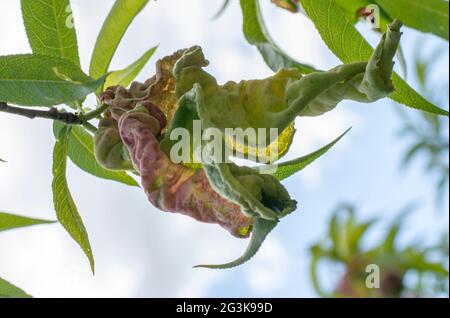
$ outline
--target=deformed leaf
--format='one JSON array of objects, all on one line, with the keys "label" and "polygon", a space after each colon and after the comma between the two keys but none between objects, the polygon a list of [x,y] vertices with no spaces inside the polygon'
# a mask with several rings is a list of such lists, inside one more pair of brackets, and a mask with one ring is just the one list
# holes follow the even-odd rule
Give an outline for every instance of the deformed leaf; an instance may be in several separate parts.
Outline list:
[{"label": "deformed leaf", "polygon": [[[333,0],[324,0],[320,1],[306,0],[302,0],[302,6],[315,25],[325,42],[333,53],[345,63],[349,63],[368,60],[373,51],[371,47],[348,19],[340,6]],[[389,97],[394,100],[409,107],[440,115],[448,116],[448,111],[443,110],[429,102],[413,89],[395,73],[393,79],[395,90]]]},{"label": "deformed leaf", "polygon": [[29,295],[21,289],[5,280],[1,278],[0,279],[0,298],[29,298],[33,297]]},{"label": "deformed leaf", "polygon": [[[74,126],[71,130],[69,140],[68,153],[69,157],[74,164],[84,171],[100,178],[116,181],[131,186],[138,186],[137,182],[125,172],[121,171],[113,171],[103,168],[97,161],[94,152],[94,137],[82,127]],[[60,130],[65,127],[62,123],[55,122],[53,130],[56,138],[59,134]]]},{"label": "deformed leaf", "polygon": [[67,184],[66,173],[67,161],[69,145],[70,127],[65,125],[61,130],[54,148],[53,155],[53,180],[52,184],[53,198],[54,205],[58,221],[59,221],[70,235],[80,246],[88,258],[91,266],[92,272],[94,272],[94,260],[87,232],[78,211]]},{"label": "deformed leaf", "polygon": [[68,60],[52,56],[40,55],[25,54],[21,55],[0,56],[0,100],[23,106],[51,106],[75,101],[83,98],[97,89],[105,79],[101,78],[95,80],[84,74],[80,68]]},{"label": "deformed leaf", "polygon": [[78,51],[77,37],[70,4],[70,0],[21,0],[22,15],[28,39],[33,53],[61,57],[69,60],[79,66],[80,62]]},{"label": "deformed leaf", "polygon": [[271,221],[259,218],[256,218],[254,221],[251,239],[247,248],[243,255],[239,258],[232,262],[220,265],[198,265],[193,267],[196,268],[222,269],[232,268],[241,265],[246,262],[250,260],[259,250],[262,244],[268,235],[277,225],[278,221]]},{"label": "deformed leaf", "polygon": [[136,61],[124,69],[112,72],[107,75],[104,87],[116,86],[117,85],[124,87],[128,87],[128,86],[137,76],[143,68],[144,68],[148,61],[153,55],[158,47],[154,47],[149,50]]},{"label": "deformed leaf", "polygon": [[18,228],[36,225],[43,224],[48,224],[55,223],[55,221],[51,221],[45,220],[26,217],[7,213],[0,212],[0,232]]},{"label": "deformed leaf", "polygon": [[308,65],[300,63],[291,58],[284,52],[277,45],[271,37],[266,27],[260,10],[260,6],[258,0],[241,0],[240,2],[243,16],[243,29],[245,37],[250,44],[256,46],[264,59],[267,65],[275,72],[282,68],[298,68],[303,74],[312,73],[315,69]]}]

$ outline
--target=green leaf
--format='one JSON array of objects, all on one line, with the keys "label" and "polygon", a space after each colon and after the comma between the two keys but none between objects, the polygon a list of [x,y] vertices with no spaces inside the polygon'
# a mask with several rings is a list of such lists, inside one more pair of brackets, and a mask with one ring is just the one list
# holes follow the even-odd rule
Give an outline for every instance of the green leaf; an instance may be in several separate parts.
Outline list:
[{"label": "green leaf", "polygon": [[93,92],[99,87],[105,78],[95,80],[84,74],[80,68],[68,60],[52,56],[25,54],[21,55],[0,56],[0,100],[2,101],[24,106],[52,106],[70,102],[81,99]]},{"label": "green leaf", "polygon": [[66,175],[67,160],[69,145],[70,127],[67,126],[60,130],[60,134],[54,148],[53,157],[53,180],[52,185],[54,206],[58,220],[75,241],[78,243],[88,258],[91,266],[92,271],[94,274],[94,259],[86,230],[78,211],[67,184]]},{"label": "green leaf", "polygon": [[247,248],[243,255],[239,258],[232,262],[220,265],[198,265],[193,268],[197,268],[224,269],[235,267],[241,265],[246,262],[250,260],[257,252],[268,235],[275,227],[279,221],[271,221],[260,218],[256,218],[254,222],[251,239]]},{"label": "green leaf", "polygon": [[[93,136],[90,134],[82,127],[74,126],[71,130],[69,140],[69,147],[68,154],[72,162],[78,167],[88,173],[100,178],[116,181],[131,186],[138,186],[137,182],[125,172],[108,170],[99,165],[95,157]],[[59,136],[59,132],[66,126],[63,124],[58,122],[54,122],[53,130],[55,137]]]},{"label": "green leaf", "polygon": [[284,52],[277,45],[271,37],[265,25],[260,9],[259,2],[256,0],[241,0],[240,3],[243,16],[243,29],[245,37],[250,44],[256,46],[263,57],[267,65],[275,72],[282,68],[298,68],[302,73],[306,74],[315,71],[315,69],[308,65],[296,62]]},{"label": "green leaf", "polygon": [[33,53],[61,57],[70,60],[75,64],[79,66],[80,62],[78,51],[77,37],[75,27],[73,21],[72,11],[69,0],[21,0],[22,15],[28,39]]},{"label": "green leaf", "polygon": [[105,82],[104,87],[108,87],[118,85],[126,87],[134,80],[145,66],[150,58],[151,58],[158,47],[154,47],[149,50],[136,61],[132,64],[125,68],[126,69],[111,72],[106,78]]},{"label": "green leaf", "polygon": [[[291,176],[302,170],[307,166],[312,163],[323,155],[329,150],[349,132],[351,128],[350,128],[332,142],[331,143],[312,153],[302,157],[286,162],[279,164],[276,170],[271,174],[274,176],[280,181],[286,179]],[[271,170],[274,167],[269,167],[265,169]]]},{"label": "green leaf", "polygon": [[0,212],[0,232],[17,228],[30,226],[42,224],[48,224],[55,223],[55,221],[52,221],[37,219],[15,215],[7,213]]},{"label": "green leaf", "polygon": [[[304,0],[302,6],[315,25],[325,42],[333,53],[345,63],[369,60],[372,53],[373,49],[357,30],[351,21],[349,21],[341,7],[336,4],[334,0],[324,0],[320,1]],[[397,102],[413,108],[436,114],[448,116],[448,111],[443,110],[429,102],[420,95],[398,76],[394,73],[393,80],[395,88],[395,92],[390,95],[390,98]]]},{"label": "green leaf", "polygon": [[4,160],[0,158],[0,162],[6,163],[7,161]]},{"label": "green leaf", "polygon": [[1,278],[0,279],[0,298],[29,298],[33,297],[29,295],[21,289],[13,285],[7,281]]},{"label": "green leaf", "polygon": [[97,39],[91,59],[89,74],[95,78],[102,76],[108,72],[111,61],[126,31],[131,23],[141,10],[145,7],[149,0],[116,0],[116,1],[104,23]]},{"label": "green leaf", "polygon": [[408,26],[424,32],[432,33],[444,39],[449,40],[449,5],[448,1],[440,0],[374,0],[392,19],[396,18],[400,19]]}]

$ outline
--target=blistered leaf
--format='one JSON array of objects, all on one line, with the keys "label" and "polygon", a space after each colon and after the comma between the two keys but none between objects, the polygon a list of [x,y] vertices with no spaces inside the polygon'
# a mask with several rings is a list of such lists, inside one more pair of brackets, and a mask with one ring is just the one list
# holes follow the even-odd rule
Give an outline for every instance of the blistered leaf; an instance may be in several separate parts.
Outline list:
[{"label": "blistered leaf", "polygon": [[77,40],[76,31],[73,19],[73,14],[69,0],[38,0],[21,0],[22,14],[27,35],[33,53],[38,54],[50,55],[65,58],[72,61],[76,65],[80,65]]},{"label": "blistered leaf", "polygon": [[55,223],[55,221],[51,221],[45,220],[26,217],[7,213],[0,212],[0,232],[17,228],[43,224],[48,224]]},{"label": "blistered leaf", "polygon": [[203,163],[204,170],[212,187],[226,199],[240,206],[245,213],[250,216],[263,218],[267,220],[277,220],[287,215],[296,209],[297,202],[291,199],[287,191],[276,178],[270,175],[260,173],[249,167],[240,167],[231,163]]},{"label": "blistered leaf", "polygon": [[89,73],[91,76],[96,78],[104,75],[109,71],[109,67],[113,57],[126,31],[134,19],[147,4],[149,0],[116,0],[110,12],[107,17],[97,38],[93,53],[92,54]]},{"label": "blistered leaf", "polygon": [[244,238],[250,234],[252,219],[242,212],[240,206],[229,201],[212,188],[203,170],[199,169],[191,169],[179,164],[173,163],[169,157],[160,149],[158,138],[163,127],[159,119],[162,111],[154,107],[138,105],[135,109],[125,112],[120,116],[118,124],[120,136],[128,151],[130,160],[141,177],[143,187],[151,203],[160,210],[187,215],[199,221],[218,224],[226,229],[234,236]]},{"label": "blistered leaf", "polygon": [[274,229],[278,222],[257,218],[254,222],[251,239],[247,248],[243,255],[239,258],[232,262],[220,265],[198,265],[194,267],[196,268],[222,269],[232,268],[241,265],[249,260],[257,253],[261,246],[264,241],[270,232]]},{"label": "blistered leaf", "polygon": [[[333,52],[345,63],[349,63],[368,60],[373,51],[371,47],[354,26],[353,22],[349,21],[342,9],[338,6],[334,0],[324,0],[320,1],[306,0],[302,0],[302,6],[315,25],[325,42]],[[439,108],[426,100],[398,76],[394,74],[393,79],[393,85],[396,89],[389,97],[395,101],[410,107],[436,114],[448,116],[448,112]]]},{"label": "blistered leaf", "polygon": [[154,47],[149,50],[136,61],[124,69],[112,72],[107,75],[104,87],[108,87],[118,85],[125,87],[127,87],[137,76],[145,66],[150,58],[151,58],[158,47]]},{"label": "blistered leaf", "polygon": [[82,72],[80,68],[68,60],[51,56],[26,54],[18,55],[4,56],[0,57],[0,100],[23,106],[51,106],[65,103],[69,103],[83,98],[96,90],[103,82],[104,78],[94,80]]},{"label": "blistered leaf", "polygon": [[29,295],[21,289],[5,280],[1,278],[0,279],[0,298],[29,298],[33,297]]},{"label": "blistered leaf", "polygon": [[53,181],[52,183],[53,199],[55,209],[58,220],[70,235],[80,246],[88,258],[91,266],[92,272],[94,272],[94,260],[87,232],[69,189],[67,184],[66,173],[67,161],[69,145],[70,127],[65,126],[60,132],[56,143],[54,147],[53,156]]},{"label": "blistered leaf", "polygon": [[[245,159],[256,161],[272,161],[281,157],[289,147],[294,132],[292,124],[297,116],[316,116],[331,110],[345,98],[362,102],[373,102],[390,94],[394,90],[391,79],[393,64],[392,60],[400,39],[399,23],[395,22],[380,43],[367,63],[363,62],[341,65],[327,72],[319,72],[303,75],[296,69],[281,69],[274,76],[261,80],[252,80],[236,83],[231,81],[219,86],[215,78],[202,69],[208,65],[200,47],[193,47],[185,51],[174,67],[174,73],[176,80],[176,94],[180,99],[176,114],[163,143],[165,149],[169,149],[168,145],[174,144],[169,139],[171,131],[179,126],[192,130],[192,119],[200,118],[204,129],[215,128],[220,130],[229,147],[243,154],[252,154]],[[230,127],[239,128],[242,136],[236,136],[236,129],[228,133]],[[279,145],[271,152],[274,142]],[[276,140],[280,133],[283,138]],[[275,137],[271,134],[275,128]]]}]

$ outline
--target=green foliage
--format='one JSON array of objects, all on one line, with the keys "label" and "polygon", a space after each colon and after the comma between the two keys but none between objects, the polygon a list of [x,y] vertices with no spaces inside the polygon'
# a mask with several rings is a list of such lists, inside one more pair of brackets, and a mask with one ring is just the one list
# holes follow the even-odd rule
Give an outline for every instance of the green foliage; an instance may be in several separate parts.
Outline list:
[{"label": "green foliage", "polygon": [[66,126],[60,130],[59,136],[54,148],[53,157],[53,181],[52,183],[53,199],[55,209],[58,220],[72,237],[80,246],[88,258],[91,266],[92,272],[94,272],[94,261],[92,251],[87,233],[74,201],[69,190],[66,177],[67,159],[69,148],[70,127]]},{"label": "green foliage", "polygon": [[22,55],[0,56],[0,100],[23,106],[51,106],[75,101],[83,98],[97,89],[102,83],[104,79],[102,78],[95,80],[84,74],[80,68],[68,60],[52,56],[31,54]]},{"label": "green foliage", "polygon": [[17,215],[6,213],[0,212],[0,232],[9,230],[17,228],[25,227],[34,225],[55,223],[55,221],[51,221],[32,218]]},{"label": "green foliage", "polygon": [[[396,242],[407,215],[412,211],[412,207],[405,208],[394,220],[387,230],[385,235],[378,244],[369,248],[363,248],[361,242],[371,228],[376,224],[376,220],[357,222],[354,208],[350,206],[344,206],[337,209],[330,220],[328,236],[320,242],[311,247],[311,261],[310,265],[312,282],[318,294],[324,297],[334,296],[343,297],[399,297],[411,295],[426,297],[430,291],[422,288],[408,286],[403,281],[406,273],[413,273],[420,276],[425,274],[430,275],[437,281],[448,280],[448,270],[445,259],[449,260],[440,244],[425,249],[417,243],[400,248]],[[318,268],[321,260],[328,260],[334,263],[344,265],[347,270],[331,294],[326,292],[322,288],[318,278]],[[381,268],[380,289],[365,288],[366,266],[374,264]],[[393,286],[389,285],[392,280],[398,282]],[[432,258],[432,253],[437,251],[438,256],[437,260],[435,254]]]},{"label": "green foliage", "polygon": [[93,77],[98,77],[107,73],[111,62],[116,51],[126,31],[134,19],[138,14],[147,4],[149,0],[116,0],[114,5],[105,21],[97,39],[94,50],[92,54],[89,73]]},{"label": "green foliage", "polygon": [[256,0],[240,0],[241,7],[243,15],[243,28],[245,37],[249,43],[257,47],[268,66],[275,72],[282,68],[298,68],[302,73],[306,74],[315,71],[313,67],[295,61],[279,48],[271,37],[265,25],[259,6],[259,2]]},{"label": "green foliage", "polygon": [[[96,160],[94,152],[94,143],[93,136],[82,127],[75,126],[71,128],[70,132],[68,150],[68,154],[72,162],[78,167],[84,171],[100,178],[117,181],[126,185],[134,186],[138,186],[137,182],[125,172],[108,170],[102,167]],[[55,137],[59,136],[60,131],[66,126],[64,124],[55,122],[54,125],[54,133]]]},{"label": "green foliage", "polygon": [[0,298],[30,298],[32,297],[19,288],[13,285],[7,281],[1,278],[0,279]]},{"label": "green foliage", "polygon": [[448,41],[449,39],[449,2],[444,0],[394,0],[374,0],[392,19],[396,18],[400,19],[408,26],[424,32],[430,32]]},{"label": "green foliage", "polygon": [[[445,195],[445,191],[448,187],[449,173],[449,166],[448,161],[449,151],[448,122],[437,116],[429,114],[421,114],[418,116],[412,116],[403,111],[398,112],[404,125],[399,132],[399,136],[409,140],[409,145],[406,150],[401,164],[403,168],[408,168],[415,159],[421,158],[425,159],[424,166],[425,173],[429,176],[431,174],[435,177],[437,193],[436,199],[441,200]],[[447,45],[439,46],[428,54],[424,54],[417,43],[417,51],[414,62],[414,74],[420,85],[420,90],[436,103],[440,105],[448,105],[448,98],[449,94],[448,81],[444,81],[431,85],[430,78],[434,71],[440,67],[440,61],[444,58],[442,49]]]},{"label": "green foliage", "polygon": [[[315,1],[309,0],[303,0],[302,5],[308,15],[314,23],[324,41],[335,55],[341,59],[344,63],[348,63],[368,60],[373,50],[367,42],[348,19],[342,9],[332,0]],[[448,116],[448,112],[439,108],[426,100],[414,90],[398,76],[394,75],[393,83],[394,81],[395,92],[390,95],[391,99],[404,105],[431,113]]]},{"label": "green foliage", "polygon": [[[284,180],[295,174],[299,172],[319,158],[329,151],[334,145],[338,142],[348,133],[350,129],[349,129],[336,139],[327,145],[308,155],[286,162],[280,163],[276,166],[276,170],[271,174],[279,180]],[[264,168],[263,166],[262,171],[266,170],[269,171],[274,167],[270,167]]]},{"label": "green foliage", "polygon": [[115,71],[109,73],[106,79],[104,87],[108,87],[117,85],[121,86],[126,87],[135,79],[156,51],[157,47],[154,47],[149,50],[136,61],[124,69],[123,70]]},{"label": "green foliage", "polygon": [[[38,0],[21,0],[22,15],[26,31],[33,53],[60,57],[65,58],[71,61],[76,65],[80,65],[76,32],[73,22],[72,11],[69,0]],[[101,73],[98,77],[103,76]]]}]

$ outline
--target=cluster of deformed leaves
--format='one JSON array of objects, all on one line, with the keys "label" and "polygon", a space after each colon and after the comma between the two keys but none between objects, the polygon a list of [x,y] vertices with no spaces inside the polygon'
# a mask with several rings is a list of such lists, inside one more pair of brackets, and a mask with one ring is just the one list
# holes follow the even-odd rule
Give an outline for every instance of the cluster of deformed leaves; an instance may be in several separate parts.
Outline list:
[{"label": "cluster of deformed leaves", "polygon": [[[365,297],[423,297],[438,296],[442,293],[448,293],[448,237],[434,246],[428,247],[415,243],[400,248],[397,242],[406,216],[412,211],[412,207],[407,208],[399,214],[392,223],[379,243],[369,248],[364,248],[362,242],[369,231],[377,222],[376,218],[365,222],[357,222],[354,207],[346,205],[337,209],[330,220],[328,234],[320,242],[312,246],[311,251],[312,257],[310,266],[312,283],[317,293],[323,297]],[[319,280],[318,275],[322,261],[327,261],[331,269],[331,264],[344,266],[345,272],[331,292],[324,291]],[[378,288],[371,288],[365,284],[369,274],[373,271],[372,266],[377,266],[378,271],[373,273],[380,275]],[[417,276],[417,284],[413,286],[405,281],[405,274],[413,274]]]},{"label": "cluster of deformed leaves", "polygon": [[[239,265],[254,255],[264,239],[276,225],[278,221],[296,209],[296,203],[277,179],[273,176],[255,169],[235,165],[222,156],[218,158],[201,158],[198,167],[189,166],[194,158],[190,156],[183,162],[177,163],[171,162],[170,153],[175,144],[170,135],[175,129],[184,128],[194,137],[193,120],[200,120],[204,129],[214,128],[219,130],[225,145],[241,155],[254,155],[245,158],[259,162],[264,157],[279,159],[289,148],[294,132],[293,123],[298,116],[317,116],[331,110],[342,100],[351,99],[363,102],[372,102],[386,96],[394,90],[391,79],[393,64],[392,60],[399,43],[401,22],[395,21],[391,25],[369,61],[343,65],[326,72],[314,72],[303,76],[297,68],[281,69],[273,76],[265,79],[218,84],[214,77],[203,69],[209,64],[199,46],[176,52],[158,62],[157,74],[144,83],[133,83],[129,90],[119,86],[108,88],[102,95],[102,101],[110,106],[101,121],[95,139],[95,150],[98,161],[107,169],[128,170],[133,168],[140,174],[143,186],[151,202],[161,210],[186,214],[200,221],[220,224],[236,236],[244,237],[253,232],[249,250],[237,261],[222,265],[207,267],[224,268]],[[270,148],[258,151],[260,139],[228,140],[226,130],[229,126],[257,131],[278,128],[279,138],[263,145],[274,143],[281,145],[273,155]],[[193,145],[193,153],[201,145]],[[167,118],[169,127],[165,130]]]}]

